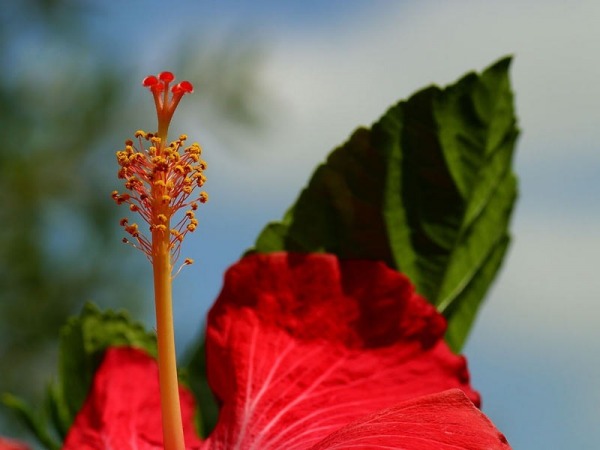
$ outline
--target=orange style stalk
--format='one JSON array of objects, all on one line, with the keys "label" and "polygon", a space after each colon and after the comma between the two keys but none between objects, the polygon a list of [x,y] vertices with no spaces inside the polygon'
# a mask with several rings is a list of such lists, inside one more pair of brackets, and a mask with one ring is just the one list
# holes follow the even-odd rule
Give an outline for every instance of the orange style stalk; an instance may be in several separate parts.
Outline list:
[{"label": "orange style stalk", "polygon": [[[171,72],[163,72],[156,76],[145,77],[142,84],[153,93],[158,119],[158,132],[154,134],[139,131],[135,132],[136,141],[126,140],[125,148],[116,154],[120,169],[117,176],[124,181],[128,193],[112,192],[113,199],[119,204],[128,204],[131,211],[137,212],[149,226],[150,238],[142,234],[137,223],[131,223],[125,218],[119,223],[134,240],[124,238],[123,241],[143,251],[153,265],[154,285],[157,329],[159,374],[164,443],[165,450],[185,450],[179,398],[172,307],[172,290],[173,268],[179,258],[182,242],[186,234],[195,231],[198,222],[195,216],[199,203],[205,203],[209,197],[203,191],[194,197],[194,188],[204,186],[206,163],[200,157],[202,148],[196,143],[185,147],[186,136],[182,135],[167,145],[168,130],[172,116],[183,95],[193,92],[193,85],[187,81],[178,82],[169,91],[169,85],[175,78]],[[175,223],[174,214],[182,208],[188,208],[182,218]],[[193,262],[190,258],[184,260],[182,267]]]}]

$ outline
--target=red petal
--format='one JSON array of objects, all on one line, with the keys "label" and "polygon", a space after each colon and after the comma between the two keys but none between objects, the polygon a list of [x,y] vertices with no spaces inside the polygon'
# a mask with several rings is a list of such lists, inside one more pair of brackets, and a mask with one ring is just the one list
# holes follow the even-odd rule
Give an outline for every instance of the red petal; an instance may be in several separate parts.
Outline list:
[{"label": "red petal", "polygon": [[220,420],[208,443],[221,448],[304,449],[318,442],[332,432],[364,415],[412,398],[456,387],[463,389],[475,402],[479,397],[470,387],[464,358],[454,355],[443,341],[445,322],[432,306],[416,295],[407,278],[381,263],[366,261],[340,261],[332,255],[292,255],[280,253],[248,256],[228,271],[222,293],[209,314],[207,333],[207,363],[209,380],[215,393],[223,402]]},{"label": "red petal", "polygon": [[[158,379],[158,368],[155,360],[139,350],[131,348],[112,348],[107,350],[103,362],[96,373],[91,391],[67,436],[63,450],[86,450],[111,448],[121,450],[162,450],[162,427]],[[180,395],[186,445],[188,449],[199,448],[201,443],[195,434],[193,424],[194,402],[190,392],[180,388]]]},{"label": "red petal", "polygon": [[445,392],[419,398],[379,412],[363,418],[335,432],[309,450],[327,450],[357,448],[367,450],[372,449],[397,448],[412,450],[510,450],[506,438],[494,426],[487,417],[476,408],[460,390],[450,390]]},{"label": "red petal", "polygon": [[7,439],[0,437],[0,450],[30,450],[30,447],[23,443],[16,441]]}]

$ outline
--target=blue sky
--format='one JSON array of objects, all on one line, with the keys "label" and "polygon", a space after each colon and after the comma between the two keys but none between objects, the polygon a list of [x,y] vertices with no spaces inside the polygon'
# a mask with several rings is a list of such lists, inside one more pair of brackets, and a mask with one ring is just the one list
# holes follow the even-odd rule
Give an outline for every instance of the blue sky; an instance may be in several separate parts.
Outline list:
[{"label": "blue sky", "polygon": [[[203,211],[201,232],[188,243],[187,252],[199,262],[183,272],[176,281],[176,316],[180,349],[194,337],[202,322],[204,314],[220,288],[222,273],[250,245],[266,221],[280,218],[316,165],[357,126],[373,123],[389,105],[430,83],[449,84],[469,70],[480,70],[505,54],[514,54],[513,81],[522,132],[515,166],[520,177],[521,195],[513,226],[514,243],[503,270],[484,307],[466,348],[474,385],[483,395],[484,409],[507,436],[515,449],[594,448],[600,440],[600,382],[600,330],[598,326],[600,283],[596,270],[600,241],[600,154],[599,149],[600,59],[600,3],[592,1],[508,1],[495,3],[459,0],[452,2],[317,1],[287,2],[180,1],[171,3],[136,0],[124,6],[108,2],[87,2],[94,10],[89,23],[91,34],[115,54],[115,61],[143,74],[159,72],[173,62],[170,50],[182,37],[190,44],[190,59],[233,35],[243,39],[255,39],[264,49],[257,80],[271,98],[264,131],[254,134],[205,120],[210,114],[205,109],[183,105],[176,125],[203,144],[209,165],[207,189],[212,199]],[[203,80],[193,80],[200,90]]]}]

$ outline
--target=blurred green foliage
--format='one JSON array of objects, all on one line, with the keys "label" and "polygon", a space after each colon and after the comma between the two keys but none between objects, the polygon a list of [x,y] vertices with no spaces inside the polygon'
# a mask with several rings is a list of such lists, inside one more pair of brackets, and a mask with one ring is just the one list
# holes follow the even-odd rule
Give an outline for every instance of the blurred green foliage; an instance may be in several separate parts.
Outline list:
[{"label": "blurred green foliage", "polygon": [[[78,311],[85,300],[137,309],[143,293],[126,279],[138,262],[115,271],[115,258],[122,252],[115,223],[118,212],[108,199],[113,185],[111,152],[102,147],[115,122],[114,111],[119,109],[121,76],[114,67],[102,61],[91,61],[89,56],[92,44],[76,26],[64,26],[68,23],[75,23],[83,12],[59,1],[39,0],[7,3],[0,10],[0,60],[4,69],[0,82],[0,205],[0,333],[0,392],[11,391],[29,400],[36,400],[44,390],[55,365],[58,331],[68,315]],[[101,157],[106,163],[97,163]]]}]

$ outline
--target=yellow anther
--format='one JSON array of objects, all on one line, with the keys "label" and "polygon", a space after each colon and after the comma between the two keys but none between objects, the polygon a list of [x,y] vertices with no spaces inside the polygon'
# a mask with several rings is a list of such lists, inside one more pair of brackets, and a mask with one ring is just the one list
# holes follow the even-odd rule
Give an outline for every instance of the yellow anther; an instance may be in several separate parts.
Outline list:
[{"label": "yellow anther", "polygon": [[125,187],[130,190],[135,190],[137,186],[141,185],[141,181],[137,178],[135,176],[131,176],[125,184]]},{"label": "yellow anther", "polygon": [[145,137],[146,135],[146,133],[142,130],[137,130],[134,134],[134,135],[136,138],[141,137]]},{"label": "yellow anther", "polygon": [[206,180],[206,177],[201,173],[197,172],[192,175],[193,180],[194,179],[196,179],[196,184],[197,182],[198,187],[202,187],[204,184]]},{"label": "yellow anther", "polygon": [[195,217],[195,215],[193,211],[191,210],[187,210],[189,211],[186,211],[185,215],[190,219],[196,218]]},{"label": "yellow anther", "polygon": [[130,195],[126,193],[125,194],[119,195],[116,199],[117,204],[119,205],[129,200],[130,199]]},{"label": "yellow anther", "polygon": [[182,141],[183,141],[187,140],[187,136],[186,134],[182,134],[179,136],[179,140]]},{"label": "yellow anther", "polygon": [[167,223],[168,218],[167,217],[167,216],[163,214],[159,214],[157,217],[158,221],[161,223]]},{"label": "yellow anther", "polygon": [[164,203],[169,203],[171,201],[171,197],[168,195],[164,195],[161,197],[161,201]]},{"label": "yellow anther", "polygon": [[116,153],[117,160],[119,165],[123,166],[125,164],[129,162],[128,157],[126,153],[122,151],[120,151]]},{"label": "yellow anther", "polygon": [[198,225],[192,224],[191,223],[187,225],[187,230],[191,232],[194,232],[196,230],[197,226]]},{"label": "yellow anther", "polygon": [[184,237],[182,233],[175,229],[171,229],[170,231],[171,235],[173,235],[178,241],[182,242]]},{"label": "yellow anther", "polygon": [[193,191],[193,187],[191,186],[184,186],[182,190],[183,190],[183,192],[187,194],[191,194]]},{"label": "yellow anther", "polygon": [[155,229],[161,232],[165,232],[167,229],[167,227],[165,225],[161,224],[154,226]]},{"label": "yellow anther", "polygon": [[157,180],[153,182],[153,185],[157,187],[166,187],[166,184],[164,180]]},{"label": "yellow anther", "polygon": [[194,263],[194,260],[191,258],[187,258],[185,259],[183,264],[186,265],[190,265]]},{"label": "yellow anther", "polygon": [[134,223],[135,224],[133,224],[129,226],[125,226],[125,231],[127,232],[134,237],[138,237],[139,236],[139,232],[138,225]]},{"label": "yellow anther", "polygon": [[139,207],[138,206],[134,204],[130,204],[129,209],[131,210],[129,211],[135,212],[139,211]]},{"label": "yellow anther", "polygon": [[196,202],[192,202],[190,206],[192,210],[196,211],[198,208],[198,204]]}]

